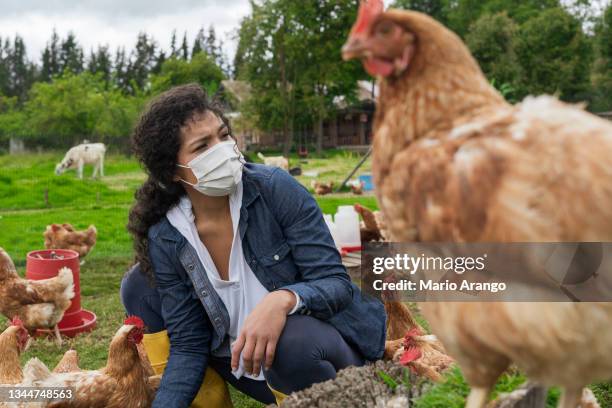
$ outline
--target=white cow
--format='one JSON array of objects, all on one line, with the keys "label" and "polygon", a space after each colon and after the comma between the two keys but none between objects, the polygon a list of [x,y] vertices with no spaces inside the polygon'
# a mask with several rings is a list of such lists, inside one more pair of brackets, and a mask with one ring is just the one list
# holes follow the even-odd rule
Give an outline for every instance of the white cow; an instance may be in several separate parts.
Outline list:
[{"label": "white cow", "polygon": [[83,169],[86,163],[94,165],[94,169],[92,177],[96,177],[99,171],[102,178],[104,175],[104,159],[106,148],[103,143],[84,143],[71,148],[66,154],[62,161],[55,167],[55,174],[59,175],[70,169],[77,169],[77,174],[79,179],[83,179]]},{"label": "white cow", "polygon": [[283,169],[287,171],[289,170],[289,166],[288,159],[282,156],[278,156],[268,157],[264,156],[260,151],[257,155],[263,161],[265,165],[273,167],[278,167]]}]

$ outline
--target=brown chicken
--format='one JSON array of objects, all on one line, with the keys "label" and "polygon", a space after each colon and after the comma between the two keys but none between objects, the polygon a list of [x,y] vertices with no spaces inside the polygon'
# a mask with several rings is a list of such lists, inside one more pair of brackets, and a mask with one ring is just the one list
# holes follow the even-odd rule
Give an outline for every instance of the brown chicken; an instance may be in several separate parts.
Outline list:
[{"label": "brown chicken", "polygon": [[361,215],[362,221],[360,226],[361,240],[362,242],[381,241],[388,241],[388,233],[386,230],[386,225],[381,212],[379,211],[373,211],[359,204],[355,204],[354,208],[357,213]]},{"label": "brown chicken", "polygon": [[29,335],[23,324],[19,318],[15,317],[12,321],[10,326],[0,335],[0,386],[9,385],[15,385],[20,383],[23,379],[23,374],[20,361],[20,355],[27,347],[29,340]]},{"label": "brown chicken", "polygon": [[60,361],[54,369],[52,373],[62,373],[77,372],[82,371],[79,366],[79,359],[78,354],[75,350],[71,349],[66,352]]},{"label": "brown chicken", "polygon": [[329,194],[333,192],[333,182],[326,183],[312,180],[311,185],[316,195],[324,195]]},{"label": "brown chicken", "polygon": [[440,341],[433,335],[427,335],[422,331],[417,328],[411,330],[406,334],[403,345],[403,348],[399,350],[394,357],[394,360],[405,366],[409,367],[417,374],[437,382],[442,380],[442,373],[454,364],[454,361],[447,353]]},{"label": "brown chicken", "polygon": [[144,330],[144,323],[138,317],[129,317],[117,332],[111,342],[107,364],[103,369],[95,371],[74,371],[62,373],[52,373],[39,359],[31,359],[24,368],[24,382],[37,387],[73,387],[75,392],[72,400],[48,404],[48,408],[114,408],[137,407],[145,408],[151,405],[154,396],[136,346],[142,341]]},{"label": "brown chicken", "polygon": [[[66,352],[60,361],[53,370],[53,373],[61,373],[78,372],[83,370],[79,366],[79,357],[76,350],[71,349]],[[156,376],[149,359],[143,344],[137,344],[137,348],[141,362],[145,370],[145,374],[149,377],[149,382],[151,382],[152,378]],[[156,385],[156,390],[159,384]]]},{"label": "brown chicken", "polygon": [[0,248],[0,312],[11,319],[17,315],[21,318],[25,327],[30,331],[38,329],[49,329],[54,328],[59,342],[61,342],[57,325],[63,317],[64,313],[71,305],[71,300],[74,296],[73,274],[69,268],[61,268],[57,277],[43,280],[28,280],[20,278],[11,259],[4,249]]},{"label": "brown chicken", "polygon": [[453,364],[454,360],[450,357],[438,339],[433,335],[426,335],[424,330],[414,318],[407,305],[402,302],[394,300],[385,300],[385,309],[388,316],[387,327],[387,340],[385,346],[384,359],[392,360],[409,367],[418,375],[437,382],[442,379],[442,373]]},{"label": "brown chicken", "polygon": [[93,248],[97,239],[97,229],[91,224],[86,231],[76,231],[71,224],[63,224],[52,224],[47,227],[44,233],[45,242],[44,244],[46,249],[68,249],[73,250],[79,253],[80,258],[84,258]]},{"label": "brown chicken", "polygon": [[[373,173],[378,199],[393,241],[520,242],[612,241],[612,124],[549,96],[531,97],[513,107],[490,85],[467,48],[459,37],[432,19],[420,13],[396,10],[385,11],[381,0],[362,1],[357,21],[343,50],[344,59],[361,58],[367,72],[378,77],[379,95],[373,132]],[[584,385],[612,378],[612,330],[602,329],[612,326],[612,303],[429,303],[422,308],[434,332],[460,365],[472,388],[466,407],[483,407],[499,375],[514,361],[531,378],[544,384],[560,386],[565,389],[559,406],[567,408],[577,407]]]},{"label": "brown chicken", "polygon": [[420,332],[425,332],[414,318],[408,307],[403,302],[395,300],[384,300],[385,311],[388,317],[387,322],[387,332],[384,356],[385,359],[394,359],[398,351],[404,347],[405,337],[410,331],[416,329]]},{"label": "brown chicken", "polygon": [[363,181],[355,180],[351,182],[346,183],[350,188],[353,194],[358,195],[362,195],[364,190],[365,183]]}]

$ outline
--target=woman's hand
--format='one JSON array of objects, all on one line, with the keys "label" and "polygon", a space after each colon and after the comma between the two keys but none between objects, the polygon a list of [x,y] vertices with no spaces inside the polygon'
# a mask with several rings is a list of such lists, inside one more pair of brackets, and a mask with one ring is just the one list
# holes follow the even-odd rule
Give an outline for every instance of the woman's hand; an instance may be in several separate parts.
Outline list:
[{"label": "woman's hand", "polygon": [[239,335],[232,349],[232,356],[231,365],[234,372],[238,367],[241,354],[246,372],[258,377],[265,356],[265,368],[269,369],[273,362],[277,343],[286,322],[287,315],[293,308],[297,301],[296,297],[293,292],[286,290],[279,290],[270,293],[260,302],[247,318]]}]

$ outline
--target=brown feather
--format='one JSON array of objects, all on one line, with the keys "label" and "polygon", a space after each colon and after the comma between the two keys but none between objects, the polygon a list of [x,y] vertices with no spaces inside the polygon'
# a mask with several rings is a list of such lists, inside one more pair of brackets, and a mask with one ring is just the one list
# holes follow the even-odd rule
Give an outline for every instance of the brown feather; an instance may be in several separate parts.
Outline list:
[{"label": "brown feather", "polygon": [[20,383],[23,379],[23,375],[20,360],[20,352],[18,344],[17,333],[20,327],[10,326],[0,335],[0,385],[14,385]]}]

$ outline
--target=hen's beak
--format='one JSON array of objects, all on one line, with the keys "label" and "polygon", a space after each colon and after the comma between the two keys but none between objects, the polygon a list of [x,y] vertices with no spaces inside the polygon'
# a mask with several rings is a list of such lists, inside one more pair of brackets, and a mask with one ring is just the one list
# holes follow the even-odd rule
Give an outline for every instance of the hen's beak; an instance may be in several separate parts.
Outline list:
[{"label": "hen's beak", "polygon": [[349,37],[349,38],[342,48],[342,56],[343,60],[347,61],[353,59],[362,58],[367,56],[368,51],[362,38],[356,37]]}]

